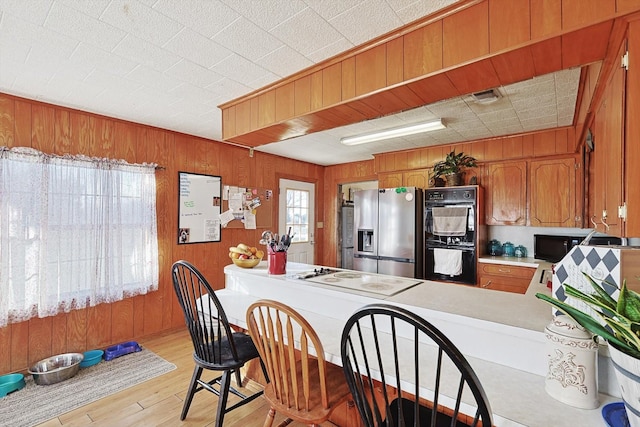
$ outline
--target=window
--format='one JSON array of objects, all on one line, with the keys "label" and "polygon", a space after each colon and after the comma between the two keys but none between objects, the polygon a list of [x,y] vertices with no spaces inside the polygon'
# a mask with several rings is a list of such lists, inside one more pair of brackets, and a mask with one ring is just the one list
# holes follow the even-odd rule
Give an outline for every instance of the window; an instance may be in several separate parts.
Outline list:
[{"label": "window", "polygon": [[43,317],[74,309],[117,300],[158,289],[158,253],[155,196],[155,165],[134,165],[123,162],[77,156],[52,156],[27,148],[8,149],[0,146],[0,280],[0,327],[12,322],[23,321],[35,316]]},{"label": "window", "polygon": [[291,229],[291,235],[293,235],[292,243],[299,242],[309,242],[309,192],[304,190],[286,189],[286,226],[287,230]]}]

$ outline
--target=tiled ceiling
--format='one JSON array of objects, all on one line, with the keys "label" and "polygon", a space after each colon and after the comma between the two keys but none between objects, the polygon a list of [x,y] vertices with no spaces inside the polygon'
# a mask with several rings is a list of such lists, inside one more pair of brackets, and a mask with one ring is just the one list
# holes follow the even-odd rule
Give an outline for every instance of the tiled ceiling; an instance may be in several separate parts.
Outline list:
[{"label": "tiled ceiling", "polygon": [[[68,0],[0,0],[0,92],[64,106],[221,141],[221,113],[217,106],[296,72],[452,4],[454,0]],[[572,124],[579,78],[578,69],[568,70],[499,88],[502,98],[489,105],[476,104],[470,97],[455,98],[387,117],[262,146],[256,150],[326,165],[369,159],[376,153],[477,139]],[[435,117],[443,118],[448,128],[429,134],[348,147],[338,143],[341,137]]]}]

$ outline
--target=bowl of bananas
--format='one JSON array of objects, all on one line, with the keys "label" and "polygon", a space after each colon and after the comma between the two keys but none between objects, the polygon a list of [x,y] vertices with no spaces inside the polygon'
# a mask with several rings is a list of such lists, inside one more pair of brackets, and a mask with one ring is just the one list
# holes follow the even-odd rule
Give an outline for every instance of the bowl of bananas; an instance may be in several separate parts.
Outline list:
[{"label": "bowl of bananas", "polygon": [[249,246],[243,243],[240,243],[237,245],[229,248],[229,256],[234,264],[242,268],[252,268],[258,265],[264,256],[264,252],[252,246]]}]

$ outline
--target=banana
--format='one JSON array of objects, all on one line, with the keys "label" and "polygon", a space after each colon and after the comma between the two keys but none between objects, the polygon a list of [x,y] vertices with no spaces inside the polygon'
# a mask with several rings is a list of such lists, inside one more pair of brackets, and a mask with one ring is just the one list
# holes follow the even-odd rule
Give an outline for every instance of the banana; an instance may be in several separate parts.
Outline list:
[{"label": "banana", "polygon": [[233,246],[229,248],[230,253],[231,252],[233,252],[250,256],[251,254],[251,252],[238,247]]},{"label": "banana", "polygon": [[251,248],[250,247],[243,243],[239,243],[237,246],[237,248],[247,251]]}]

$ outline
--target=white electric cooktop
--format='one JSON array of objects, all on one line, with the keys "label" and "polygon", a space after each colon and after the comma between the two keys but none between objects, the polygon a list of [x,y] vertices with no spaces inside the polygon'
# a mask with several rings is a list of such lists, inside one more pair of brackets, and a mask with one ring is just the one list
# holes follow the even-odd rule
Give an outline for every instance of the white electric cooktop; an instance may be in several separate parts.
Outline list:
[{"label": "white electric cooktop", "polygon": [[336,271],[304,278],[304,274],[300,275],[300,278],[305,281],[348,289],[376,294],[384,296],[391,296],[421,283],[420,279],[403,278],[363,272],[347,271]]}]

